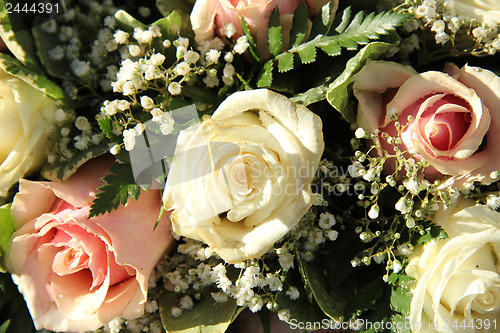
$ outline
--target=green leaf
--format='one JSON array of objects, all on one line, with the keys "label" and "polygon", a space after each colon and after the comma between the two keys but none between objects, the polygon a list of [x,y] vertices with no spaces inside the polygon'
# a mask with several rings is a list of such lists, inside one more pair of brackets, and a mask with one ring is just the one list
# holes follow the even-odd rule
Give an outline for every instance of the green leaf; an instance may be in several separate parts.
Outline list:
[{"label": "green leaf", "polygon": [[393,326],[398,328],[398,330],[394,330],[394,332],[401,333],[412,333],[411,327],[409,322],[409,318],[405,316],[399,314],[395,314],[392,318]]},{"label": "green leaf", "polygon": [[308,64],[314,62],[316,58],[316,50],[315,46],[311,45],[309,47],[303,48],[298,51],[299,56],[303,64]]},{"label": "green leaf", "polygon": [[190,13],[192,9],[192,5],[190,2],[183,0],[156,0],[156,5],[161,14],[165,17],[166,17],[173,11],[180,11],[184,13]]},{"label": "green leaf", "polygon": [[61,88],[45,76],[26,67],[16,59],[6,54],[0,54],[0,67],[4,69],[8,73],[22,80],[34,88],[41,91],[46,95],[56,100],[60,100],[68,104],[68,99]]},{"label": "green leaf", "polygon": [[8,328],[10,324],[10,319],[6,321],[0,326],[0,333],[6,333]]},{"label": "green leaf", "polygon": [[219,104],[219,100],[217,94],[204,88],[202,88],[195,86],[184,86],[182,89],[182,93],[183,95],[192,99],[195,101],[200,102],[207,105],[217,105]]},{"label": "green leaf", "polygon": [[96,194],[96,198],[93,202],[89,215],[89,218],[117,209],[121,204],[125,205],[128,201],[129,197],[136,201],[140,194],[140,186],[135,183],[135,181],[131,165],[123,163],[113,165],[109,168],[112,174],[102,177],[106,184],[98,188],[99,192]]},{"label": "green leaf", "polygon": [[318,35],[327,35],[333,18],[331,14],[332,14],[331,2],[329,0],[322,8],[320,12],[314,19],[309,38],[314,39]]},{"label": "green leaf", "polygon": [[308,16],[308,12],[306,2],[302,1],[294,12],[292,26],[290,33],[290,39],[289,46],[293,47],[298,45],[304,41],[306,37],[307,31]]},{"label": "green leaf", "polygon": [[[275,300],[280,309],[288,309],[290,312],[290,319],[287,321],[290,325],[292,320],[299,322],[319,322],[326,318],[326,316],[314,300],[310,301],[307,297],[307,293],[303,286],[303,283],[300,277],[297,269],[292,269],[287,274],[283,290],[278,293]],[[289,299],[291,298],[285,293],[291,285],[295,287],[299,290],[300,295],[298,299],[294,300]]]},{"label": "green leaf", "polygon": [[300,257],[300,253],[296,252],[296,257],[299,264],[299,268],[305,284],[311,292],[318,305],[325,314],[337,321],[343,321],[344,317],[344,311],[347,304],[346,300],[339,297],[335,297],[330,293],[324,281],[326,277],[322,273],[323,270],[316,265],[307,262]]},{"label": "green leaf", "polygon": [[114,16],[116,20],[117,26],[122,30],[130,33],[134,31],[134,28],[139,27],[137,28],[147,29],[147,26],[143,23],[136,19],[124,10],[118,10],[115,14]]},{"label": "green leaf", "polygon": [[163,38],[176,39],[180,35],[186,38],[190,38],[194,37],[194,34],[190,22],[188,14],[175,10],[166,17],[160,19],[148,26],[155,25],[159,26],[162,33]]},{"label": "green leaf", "polygon": [[350,122],[354,122],[355,118],[355,107],[348,102],[351,101],[349,87],[352,82],[352,76],[360,70],[362,66],[366,63],[367,59],[375,59],[386,52],[395,45],[394,44],[379,42],[372,42],[359,51],[357,55],[350,59],[347,63],[344,71],[330,86],[326,95],[326,98],[331,105],[340,112],[345,119]]},{"label": "green leaf", "polygon": [[112,132],[113,128],[112,122],[110,118],[100,118],[102,119],[98,119],[98,124],[102,132],[108,139],[112,140],[116,137],[115,136]]},{"label": "green leaf", "polygon": [[[10,1],[0,0],[0,36],[14,56],[25,66],[35,71],[40,71],[40,66],[36,54],[36,50],[34,42],[29,30],[24,21],[22,13],[16,13],[13,11],[9,14],[6,9],[6,4]],[[11,0],[10,3],[14,3]]]},{"label": "green leaf", "polygon": [[260,62],[260,58],[256,44],[250,31],[249,27],[247,23],[243,18],[241,22],[242,31],[247,38],[249,44],[249,48],[248,49],[252,57],[256,62]]},{"label": "green leaf", "polygon": [[99,145],[95,146],[91,146],[87,149],[82,151],[76,151],[71,158],[64,160],[60,159],[54,163],[48,163],[43,166],[41,171],[41,175],[45,178],[52,181],[63,181],[70,177],[83,164],[91,159],[99,156],[109,152],[109,147],[108,143],[104,142]]},{"label": "green leaf", "polygon": [[319,48],[328,55],[331,56],[336,56],[340,54],[341,52],[341,47],[339,44],[335,43],[329,43],[331,44],[320,45]]},{"label": "green leaf", "polygon": [[343,33],[345,29],[349,26],[349,22],[351,17],[351,7],[347,7],[343,12],[340,24],[334,30],[340,34]]},{"label": "green leaf", "polygon": [[263,88],[270,87],[272,83],[273,79],[273,73],[272,75],[273,67],[273,61],[274,60],[270,59],[264,65],[259,79],[257,83],[258,88]]},{"label": "green leaf", "polygon": [[294,65],[294,54],[292,53],[283,53],[276,57],[278,61],[278,71],[281,72],[286,72],[292,70]]},{"label": "green leaf", "polygon": [[0,207],[0,255],[4,255],[6,248],[11,236],[14,231],[14,223],[13,219],[11,215],[11,205],[10,203]]},{"label": "green leaf", "polygon": [[280,14],[277,6],[273,11],[270,17],[268,27],[268,41],[269,51],[271,55],[276,55],[281,52],[283,48],[282,35],[282,28],[280,24]]},{"label": "green leaf", "polygon": [[409,315],[410,311],[410,302],[411,304],[412,297],[411,293],[405,289],[404,290],[402,287],[392,288],[391,296],[390,297],[391,307],[396,311],[401,314],[405,315]]},{"label": "green leaf", "polygon": [[178,293],[166,291],[159,299],[159,311],[162,323],[165,330],[170,333],[217,333],[224,332],[243,308],[237,306],[234,299],[230,299],[226,302],[222,303],[216,303],[210,295],[206,295],[189,310],[184,310],[179,317],[172,316],[171,311],[172,307],[178,306]]}]

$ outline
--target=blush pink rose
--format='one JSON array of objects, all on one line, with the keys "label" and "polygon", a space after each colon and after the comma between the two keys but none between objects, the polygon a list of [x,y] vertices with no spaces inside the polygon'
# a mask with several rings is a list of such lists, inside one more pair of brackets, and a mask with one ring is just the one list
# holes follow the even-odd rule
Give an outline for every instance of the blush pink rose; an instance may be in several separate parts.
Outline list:
[{"label": "blush pink rose", "polygon": [[96,159],[86,164],[65,182],[40,182],[21,180],[19,193],[15,197],[11,208],[16,230],[12,236],[6,255],[6,264],[25,299],[37,330],[43,328],[55,331],[83,332],[97,329],[117,317],[131,319],[142,316],[148,290],[148,278],[158,260],[173,243],[168,219],[164,218],[153,232],[160,209],[161,199],[159,191],[142,192],[137,201],[131,201],[111,213],[88,219],[89,210],[98,186],[104,184],[100,178],[108,173],[109,159]]},{"label": "blush pink rose", "polygon": [[[217,35],[224,36],[221,30],[225,24],[231,24],[235,27],[237,31],[233,38],[237,38],[243,35],[241,24],[243,17],[248,24],[251,34],[255,39],[261,53],[266,53],[267,45],[267,27],[270,15],[277,6],[280,12],[282,25],[291,27],[293,13],[302,0],[197,0],[193,8],[190,18],[196,41],[200,42],[212,39]],[[321,9],[330,0],[306,0],[310,15],[316,15]],[[335,13],[338,6],[338,0],[332,1],[332,13]],[[283,33],[284,39],[288,33]],[[284,41],[286,45],[289,42]]]},{"label": "blush pink rose", "polygon": [[[412,151],[417,160],[425,158],[432,167],[427,169],[427,175],[431,178],[442,178],[443,175],[450,176],[449,183],[460,184],[478,181],[488,184],[494,181],[490,176],[493,171],[500,169],[500,155],[497,148],[500,143],[500,78],[490,71],[467,65],[460,69],[454,65],[446,64],[444,72],[430,71],[419,74],[411,68],[397,63],[380,61],[370,61],[353,78],[353,91],[359,102],[357,121],[358,125],[367,131],[374,132],[377,128],[393,136],[398,135],[392,119],[396,119],[403,125],[407,125],[401,135],[402,143],[399,149]],[[383,145],[390,151],[390,147],[384,140]]]}]

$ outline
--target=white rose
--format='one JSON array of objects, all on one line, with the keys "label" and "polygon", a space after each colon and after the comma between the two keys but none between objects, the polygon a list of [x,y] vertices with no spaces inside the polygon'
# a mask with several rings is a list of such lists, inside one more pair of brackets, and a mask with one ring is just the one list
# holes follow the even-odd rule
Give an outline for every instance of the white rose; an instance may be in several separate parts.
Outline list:
[{"label": "white rose", "polygon": [[[500,318],[500,214],[483,205],[475,205],[471,199],[459,199],[458,203],[452,207],[438,212],[436,222],[443,227],[448,234],[449,238],[432,242],[416,248],[405,271],[417,280],[410,309],[410,322],[415,332],[497,332],[499,323],[493,321]],[[435,327],[431,331],[428,327]]]},{"label": "white rose", "polygon": [[41,92],[20,79],[9,74],[0,67],[0,197],[6,195],[9,188],[23,176],[41,167],[46,158],[45,152],[49,145],[53,127],[55,121],[56,101],[46,96]]},{"label": "white rose", "polygon": [[283,96],[268,90],[262,89],[235,93],[227,98],[218,108],[210,119],[206,119],[198,126],[183,130],[178,137],[175,155],[169,173],[163,200],[168,209],[173,209],[171,216],[174,231],[181,235],[205,242],[227,262],[236,263],[246,259],[260,257],[278,240],[296,225],[314,201],[311,184],[324,148],[321,119],[305,107],[294,103]]},{"label": "white rose", "polygon": [[475,19],[480,23],[493,23],[500,24],[500,1],[496,0],[454,0],[450,2],[450,3],[455,10],[457,16],[462,16]]}]

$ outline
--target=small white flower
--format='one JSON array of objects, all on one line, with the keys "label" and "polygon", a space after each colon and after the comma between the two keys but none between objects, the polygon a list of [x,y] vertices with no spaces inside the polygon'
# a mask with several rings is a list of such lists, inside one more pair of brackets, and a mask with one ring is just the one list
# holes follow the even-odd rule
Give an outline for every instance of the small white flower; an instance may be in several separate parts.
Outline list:
[{"label": "small white flower", "polygon": [[242,54],[246,51],[249,46],[248,39],[246,36],[242,36],[240,37],[239,37],[233,49],[235,53]]},{"label": "small white flower", "polygon": [[168,87],[168,91],[173,95],[177,95],[181,93],[182,87],[178,82],[171,82]]},{"label": "small white flower", "polygon": [[152,301],[147,301],[144,305],[144,310],[148,313],[153,313],[157,311],[158,309],[158,305],[156,300],[150,300]]},{"label": "small white flower", "polygon": [[137,45],[129,45],[128,50],[131,56],[135,57],[140,55],[141,53],[141,48]]},{"label": "small white flower", "polygon": [[80,116],[76,118],[75,123],[76,128],[82,131],[86,131],[91,130],[91,126],[87,118],[83,116]]},{"label": "small white flower", "polygon": [[325,232],[325,236],[331,241],[335,241],[338,237],[338,231],[332,230],[326,230]]},{"label": "small white flower", "polygon": [[296,287],[290,286],[287,292],[286,291],[286,295],[290,297],[291,300],[295,300],[299,298],[300,297],[300,293],[298,289]]},{"label": "small white flower", "polygon": [[197,62],[200,58],[200,57],[199,53],[190,50],[185,53],[184,56],[185,61],[191,64],[193,64]]},{"label": "small white flower", "polygon": [[180,304],[181,309],[187,310],[192,308],[194,303],[193,302],[192,298],[189,296],[183,296],[185,297],[181,298],[179,302]]},{"label": "small white flower", "polygon": [[111,40],[106,43],[106,49],[108,52],[112,52],[116,50],[117,50],[118,46],[118,45],[115,40]]},{"label": "small white flower", "polygon": [[170,40],[166,39],[165,39],[162,44],[164,44],[162,45],[166,48],[169,48],[172,44]]},{"label": "small white flower", "polygon": [[372,219],[374,219],[378,218],[379,214],[379,206],[377,204],[373,204],[368,213],[368,216]]},{"label": "small white flower", "polygon": [[234,66],[228,63],[229,64],[226,64],[223,70],[223,73],[224,77],[230,77],[234,76],[235,72],[235,70]]},{"label": "small white flower", "polygon": [[411,217],[409,217],[406,221],[406,226],[411,229],[412,227],[413,229],[416,225],[415,219]]},{"label": "small white flower", "polygon": [[175,317],[179,317],[182,313],[182,309],[181,309],[178,307],[172,307],[171,312],[172,316]]},{"label": "small white flower", "polygon": [[136,136],[138,136],[142,135],[145,129],[145,125],[142,123],[138,123],[134,128],[135,133],[136,131]]},{"label": "small white flower", "polygon": [[141,96],[140,101],[141,105],[144,109],[149,110],[154,108],[154,104],[155,104],[153,99],[148,96]]},{"label": "small white flower", "polygon": [[495,209],[499,207],[500,205],[500,197],[496,195],[490,194],[492,195],[488,195],[487,200],[487,206],[493,209]]},{"label": "small white flower", "polygon": [[221,30],[222,35],[224,35],[228,38],[231,38],[237,31],[236,27],[231,23],[225,23]]},{"label": "small white flower", "polygon": [[150,57],[149,62],[153,65],[158,66],[162,65],[165,60],[166,59],[164,55],[160,53],[155,53]]},{"label": "small white flower", "polygon": [[185,53],[187,52],[187,51],[186,47],[185,47],[181,45],[182,46],[177,46],[176,51],[176,58],[179,59],[183,58]]},{"label": "small white flower", "polygon": [[135,130],[131,129],[128,129],[123,131],[123,140],[125,147],[126,150],[129,151],[133,150],[135,146],[137,133]]},{"label": "small white flower", "polygon": [[121,150],[121,146],[117,144],[116,144],[110,148],[110,153],[113,155],[117,155]]},{"label": "small white flower", "polygon": [[364,129],[360,127],[355,131],[355,134],[356,138],[360,139],[365,137],[366,133]]},{"label": "small white flower", "polygon": [[128,33],[125,32],[121,30],[117,30],[114,34],[113,36],[117,44],[123,44],[127,42],[128,37]]},{"label": "small white flower", "polygon": [[63,59],[65,54],[65,48],[59,45],[48,51],[48,53],[49,57],[53,60],[59,60]]},{"label": "small white flower", "polygon": [[90,65],[89,61],[81,61],[77,59],[73,59],[70,65],[70,66],[72,70],[75,75],[81,78],[86,77],[90,72]]},{"label": "small white flower", "polygon": [[393,263],[393,270],[396,274],[397,273],[402,270],[402,265],[400,261],[398,260],[394,260]]},{"label": "small white flower", "polygon": [[225,60],[228,64],[229,63],[233,62],[234,58],[234,57],[233,53],[229,52],[227,52],[224,57],[224,62]]},{"label": "small white flower", "polygon": [[336,220],[334,216],[330,213],[326,212],[327,213],[321,213],[320,215],[319,224],[320,228],[324,229],[328,229],[332,227],[332,226],[336,224]]},{"label": "small white flower", "polygon": [[211,295],[214,300],[218,303],[223,303],[228,301],[229,300],[228,295],[222,292],[212,292]]},{"label": "small white flower", "polygon": [[213,64],[217,64],[221,53],[220,51],[213,49],[212,49],[206,54],[205,58],[208,64],[208,65]]},{"label": "small white flower", "polygon": [[281,267],[285,270],[288,270],[294,267],[294,255],[290,253],[285,253],[280,255],[279,256],[279,263]]},{"label": "small white flower", "polygon": [[281,309],[283,310],[278,311],[278,318],[282,321],[288,321],[290,318],[290,310],[286,309]]},{"label": "small white flower", "polygon": [[184,76],[189,73],[191,69],[188,63],[184,61],[176,65],[175,70],[176,71],[178,75]]}]

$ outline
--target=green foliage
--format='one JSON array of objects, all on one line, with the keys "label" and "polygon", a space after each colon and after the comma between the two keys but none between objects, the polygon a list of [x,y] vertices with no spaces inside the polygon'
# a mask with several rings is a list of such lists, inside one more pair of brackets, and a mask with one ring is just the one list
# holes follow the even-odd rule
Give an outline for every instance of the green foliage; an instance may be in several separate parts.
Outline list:
[{"label": "green foliage", "polygon": [[237,306],[234,299],[230,299],[223,303],[216,303],[211,296],[207,295],[194,305],[192,309],[183,311],[180,316],[174,317],[171,312],[172,308],[178,306],[179,298],[178,293],[166,291],[159,299],[159,310],[162,323],[165,330],[170,333],[215,333],[224,332],[243,309]]},{"label": "green foliage", "polygon": [[260,61],[260,57],[258,53],[257,47],[254,40],[252,35],[251,34],[249,27],[247,23],[244,19],[242,19],[241,24],[242,29],[244,34],[247,38],[249,44],[249,48],[248,49],[251,56],[254,60],[254,61],[258,62]]},{"label": "green foliage", "polygon": [[14,222],[10,212],[11,204],[7,204],[0,207],[0,258],[2,258],[6,250],[9,241],[11,236],[14,231]]},{"label": "green foliage", "polygon": [[26,67],[18,60],[6,54],[0,54],[0,67],[10,74],[22,80],[34,88],[41,91],[46,95],[56,100],[60,100],[64,102],[68,102],[67,98],[63,91],[60,87],[43,75]]},{"label": "green foliage", "polygon": [[[329,86],[326,91],[325,97],[332,106],[340,112],[347,121],[352,122],[355,120],[355,107],[349,102],[352,102],[350,87],[353,75],[357,73],[364,65],[368,59],[376,59],[398,43],[394,43],[378,42],[372,42],[359,51],[358,53],[347,62],[345,69],[342,74],[337,77]],[[319,95],[316,99],[323,97]]]},{"label": "green foliage", "polygon": [[[329,29],[332,23],[330,4],[328,2],[312,25],[310,41],[304,42],[307,23],[307,18],[304,13],[304,5],[300,5],[295,12],[290,35],[290,43],[287,50],[283,51],[281,28],[277,26],[278,22],[276,11],[272,14],[269,24],[269,32],[268,36],[269,46],[269,51],[272,56],[271,61],[278,60],[278,70],[283,73],[294,69],[293,54],[298,54],[301,64],[309,64],[316,60],[316,53],[318,48],[331,57],[340,55],[342,47],[348,50],[356,50],[359,45],[366,45],[384,35],[388,35],[408,19],[411,15],[392,12],[382,12],[376,15],[372,13],[365,17],[362,11],[358,12],[351,20],[351,11],[350,7],[344,10],[340,24],[333,30]],[[261,87],[271,87],[273,67],[266,62],[257,85]]]},{"label": "green foliage", "polygon": [[280,14],[277,6],[272,13],[269,20],[268,35],[269,52],[275,56],[281,52],[283,47],[282,34],[282,28],[280,24]]},{"label": "green foliage", "polygon": [[60,159],[53,163],[46,163],[42,168],[41,172],[42,176],[49,180],[54,181],[63,181],[70,177],[81,166],[86,162],[94,158],[102,155],[109,152],[109,148],[108,143],[104,142],[96,146],[94,145],[82,151],[75,151],[72,157],[66,160]]},{"label": "green foliage", "polygon": [[[35,71],[39,71],[40,65],[37,59],[35,45],[32,37],[30,33],[29,28],[23,20],[23,16],[14,12],[9,14],[6,9],[6,4],[10,1],[0,0],[0,36],[14,56],[21,61],[23,65]],[[10,3],[14,3],[11,0]]]},{"label": "green foliage", "polygon": [[[318,306],[315,300],[307,297],[307,292],[302,285],[304,285],[299,274],[298,269],[293,269],[288,272],[285,282],[283,290],[278,293],[275,300],[280,309],[288,309],[290,312],[290,319],[286,322],[291,323],[291,320],[295,320],[298,322],[319,322],[326,318],[327,318],[323,311]],[[290,286],[296,287],[299,291],[300,295],[298,299],[292,301],[286,293]]]},{"label": "green foliage", "polygon": [[99,190],[93,203],[89,214],[89,218],[110,212],[121,204],[126,204],[130,196],[134,201],[138,199],[140,192],[140,186],[135,183],[132,169],[130,164],[122,163],[113,165],[109,168],[112,174],[102,177],[106,184],[98,188]]},{"label": "green foliage", "polygon": [[435,239],[436,240],[448,238],[448,236],[445,230],[440,226],[433,224],[429,224],[424,230],[425,233],[422,235],[419,234],[416,240],[416,243],[421,244],[423,244]]}]

